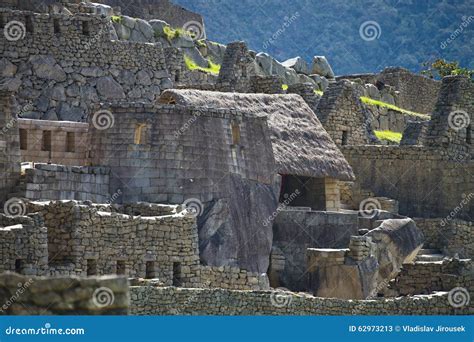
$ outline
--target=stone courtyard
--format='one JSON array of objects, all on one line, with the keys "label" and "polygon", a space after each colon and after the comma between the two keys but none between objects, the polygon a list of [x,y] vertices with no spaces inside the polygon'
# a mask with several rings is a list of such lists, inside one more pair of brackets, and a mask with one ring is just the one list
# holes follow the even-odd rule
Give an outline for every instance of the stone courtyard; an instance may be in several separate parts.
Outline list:
[{"label": "stone courtyard", "polygon": [[[222,45],[207,39],[203,17],[167,1],[136,1],[138,6],[121,10],[119,1],[32,1],[0,0],[0,208],[0,313],[4,315],[371,315],[473,315],[474,272],[471,261],[474,255],[474,82],[466,76],[448,76],[436,81],[399,67],[388,67],[376,74],[336,75],[325,56],[314,56],[312,66],[298,56],[281,63],[266,53],[251,51],[243,40]],[[394,142],[381,138],[381,130],[400,133],[402,141]]]}]

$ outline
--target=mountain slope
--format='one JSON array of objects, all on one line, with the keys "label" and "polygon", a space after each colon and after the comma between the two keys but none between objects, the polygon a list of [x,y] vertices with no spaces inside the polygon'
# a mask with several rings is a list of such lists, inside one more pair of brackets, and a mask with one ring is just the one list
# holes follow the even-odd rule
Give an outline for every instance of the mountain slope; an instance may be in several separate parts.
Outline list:
[{"label": "mountain slope", "polygon": [[[421,62],[438,57],[460,61],[463,66],[474,69],[474,1],[470,0],[425,0],[379,0],[375,1],[313,0],[174,0],[174,2],[199,13],[204,16],[208,38],[223,43],[241,39],[247,41],[251,50],[268,52],[281,61],[299,55],[310,61],[313,55],[323,55],[327,56],[336,74],[374,72],[390,65],[402,66],[418,72]],[[360,34],[361,24],[369,22],[364,41]],[[456,37],[451,43],[446,41],[451,35]]]}]

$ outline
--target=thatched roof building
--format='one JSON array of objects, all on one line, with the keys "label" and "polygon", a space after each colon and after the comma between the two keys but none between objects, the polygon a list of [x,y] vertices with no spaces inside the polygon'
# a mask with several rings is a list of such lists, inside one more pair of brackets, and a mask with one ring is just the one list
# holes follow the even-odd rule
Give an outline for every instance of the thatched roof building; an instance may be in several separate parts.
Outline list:
[{"label": "thatched roof building", "polygon": [[228,93],[187,89],[178,90],[173,89],[164,91],[159,100],[162,103],[173,103],[178,105],[218,109],[223,108],[234,109],[243,113],[267,117],[270,130],[273,150],[278,169],[278,173],[309,177],[316,177],[321,178],[328,177],[343,180],[354,180],[354,175],[352,169],[336,145],[325,130],[314,113],[300,96],[292,94],[286,95],[255,94],[243,93]]}]

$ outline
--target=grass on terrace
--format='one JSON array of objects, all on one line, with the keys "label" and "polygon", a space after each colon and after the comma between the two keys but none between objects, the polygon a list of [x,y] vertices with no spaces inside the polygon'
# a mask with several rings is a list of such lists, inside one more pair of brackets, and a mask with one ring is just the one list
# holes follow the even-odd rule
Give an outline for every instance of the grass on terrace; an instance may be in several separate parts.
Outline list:
[{"label": "grass on terrace", "polygon": [[391,130],[385,130],[381,131],[379,130],[375,130],[374,132],[376,136],[379,140],[383,140],[393,142],[400,143],[400,142],[402,138],[402,133],[390,131]]},{"label": "grass on terrace", "polygon": [[184,54],[184,60],[187,68],[192,71],[193,70],[198,70],[216,75],[218,75],[221,67],[221,65],[213,63],[212,61],[208,59],[209,67],[205,68],[198,65],[188,56]]},{"label": "grass on terrace", "polygon": [[363,103],[370,105],[374,105],[390,109],[401,112],[406,115],[414,116],[429,120],[430,116],[428,115],[414,112],[403,109],[391,104],[381,101],[372,99],[368,97],[362,96],[360,98]]}]

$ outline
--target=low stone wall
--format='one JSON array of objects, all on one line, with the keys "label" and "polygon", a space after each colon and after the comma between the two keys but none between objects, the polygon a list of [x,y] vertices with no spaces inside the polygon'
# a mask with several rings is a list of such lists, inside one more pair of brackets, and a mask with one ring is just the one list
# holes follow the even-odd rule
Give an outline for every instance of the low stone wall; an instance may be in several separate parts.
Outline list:
[{"label": "low stone wall", "polygon": [[68,277],[51,278],[47,277],[32,277],[22,276],[15,273],[8,272],[0,274],[0,315],[127,315],[130,302],[128,280],[124,277],[109,276],[88,278]]},{"label": "low stone wall", "polygon": [[415,221],[417,225],[423,232],[425,239],[424,248],[439,249],[449,256],[453,256],[457,254],[462,258],[474,258],[474,226],[473,222],[459,220],[455,219],[450,221],[441,218],[431,219],[416,218]]},{"label": "low stone wall", "polygon": [[255,272],[248,272],[239,268],[226,266],[216,267],[203,266],[201,269],[201,279],[203,287],[231,289],[238,290],[264,290],[269,289],[269,282],[266,274],[259,274]]},{"label": "low stone wall", "polygon": [[[44,226],[42,218],[38,215],[22,216],[6,216],[0,213],[0,272],[12,270],[28,275],[46,275],[48,267],[48,251],[47,228]],[[21,210],[22,203],[16,203],[16,208]],[[10,210],[15,209],[10,206]]]},{"label": "low stone wall", "polygon": [[221,289],[191,289],[168,287],[130,287],[131,299],[130,314],[135,315],[171,315],[175,314],[186,315],[354,315],[454,315],[473,314],[474,310],[467,306],[456,309],[449,305],[447,292],[442,292],[429,295],[369,300],[343,300],[339,299],[314,297],[305,293],[280,292],[272,291],[236,291]]},{"label": "low stone wall", "polygon": [[474,271],[471,259],[446,259],[442,261],[430,262],[416,262],[412,264],[404,264],[401,271],[395,279],[389,284],[389,288],[395,291],[398,295],[430,294],[434,291],[449,291],[454,288],[459,287],[474,290]]},{"label": "low stone wall", "polygon": [[66,200],[89,200],[96,203],[103,203],[109,200],[109,175],[110,169],[106,167],[90,167],[86,166],[82,167],[68,166],[52,164],[35,164],[35,169],[26,169],[26,188],[25,197],[34,200],[43,199]]},{"label": "low stone wall", "polygon": [[423,122],[427,120],[417,116],[405,114],[401,112],[374,105],[362,104],[368,109],[372,116],[371,121],[372,128],[375,130],[388,130],[402,133],[405,129],[410,121]]}]

